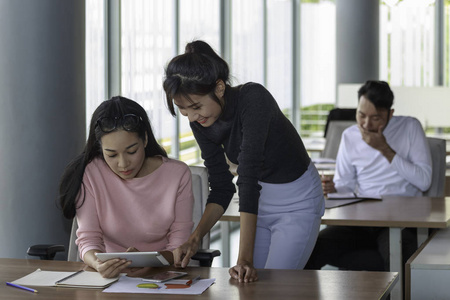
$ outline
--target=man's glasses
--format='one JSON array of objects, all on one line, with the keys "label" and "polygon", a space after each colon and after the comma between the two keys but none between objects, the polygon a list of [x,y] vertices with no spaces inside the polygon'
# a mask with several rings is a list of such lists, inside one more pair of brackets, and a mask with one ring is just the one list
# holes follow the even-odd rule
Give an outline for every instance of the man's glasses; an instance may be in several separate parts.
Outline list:
[{"label": "man's glasses", "polygon": [[121,117],[106,117],[100,118],[97,120],[97,124],[103,132],[107,133],[111,132],[117,128],[118,126],[123,128],[123,129],[127,131],[131,131],[135,130],[138,126],[141,119],[140,117],[133,114],[127,114]]}]

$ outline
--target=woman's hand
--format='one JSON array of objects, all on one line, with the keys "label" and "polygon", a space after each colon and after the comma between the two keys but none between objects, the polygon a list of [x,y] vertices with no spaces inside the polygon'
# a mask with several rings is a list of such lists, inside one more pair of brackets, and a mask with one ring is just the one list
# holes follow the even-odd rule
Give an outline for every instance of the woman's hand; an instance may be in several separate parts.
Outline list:
[{"label": "woman's hand", "polygon": [[191,236],[188,240],[188,241],[183,244],[179,247],[177,249],[173,250],[173,254],[174,266],[180,268],[185,268],[188,264],[190,260],[191,257],[198,251],[199,247],[199,239],[195,237]]},{"label": "woman's hand", "polygon": [[173,254],[174,263],[175,267],[179,267],[184,268],[189,264],[190,259],[198,250],[200,246],[201,239],[210,231],[213,226],[220,218],[223,215],[224,211],[223,207],[221,205],[214,203],[210,203],[206,205],[205,210],[200,221],[196,228],[187,241],[172,252]]},{"label": "woman's hand", "polygon": [[125,259],[121,259],[115,258],[117,259],[111,259],[104,262],[103,262],[98,259],[95,260],[92,266],[95,270],[96,270],[105,278],[112,278],[117,277],[126,269],[127,269],[131,263],[132,262]]},{"label": "woman's hand", "polygon": [[239,256],[238,257],[237,264],[233,267],[229,269],[229,273],[231,277],[241,282],[253,282],[257,280],[257,274],[256,270],[253,265],[253,255],[254,243],[256,231],[257,215],[244,212],[240,212],[240,218],[241,222],[240,233]]},{"label": "woman's hand", "polygon": [[231,277],[239,281],[240,282],[253,282],[258,280],[257,274],[256,270],[251,263],[243,261],[241,262],[238,261],[237,265],[229,269],[229,273]]},{"label": "woman's hand", "polygon": [[[131,268],[128,268],[124,270],[123,271],[130,277],[143,277],[148,274],[148,272],[152,269],[149,267],[135,267]],[[140,252],[137,248],[133,247],[129,247],[126,251],[127,252]]]},{"label": "woman's hand", "polygon": [[126,269],[132,262],[125,259],[121,259],[117,258],[104,261],[99,260],[94,253],[103,252],[99,250],[90,250],[84,254],[83,260],[85,264],[92,268],[101,274],[105,278],[112,278],[116,277]]}]

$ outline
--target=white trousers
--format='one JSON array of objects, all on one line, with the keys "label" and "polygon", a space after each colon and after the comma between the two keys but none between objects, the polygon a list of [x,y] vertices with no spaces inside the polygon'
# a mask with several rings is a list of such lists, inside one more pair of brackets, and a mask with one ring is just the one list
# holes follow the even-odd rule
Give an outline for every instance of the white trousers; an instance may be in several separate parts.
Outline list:
[{"label": "white trousers", "polygon": [[259,203],[254,253],[254,268],[279,269],[303,269],[314,247],[319,232],[320,224],[324,211],[324,200],[320,177],[314,165],[311,163],[306,172],[299,178],[292,182],[284,184],[271,184],[259,182],[262,187]]}]

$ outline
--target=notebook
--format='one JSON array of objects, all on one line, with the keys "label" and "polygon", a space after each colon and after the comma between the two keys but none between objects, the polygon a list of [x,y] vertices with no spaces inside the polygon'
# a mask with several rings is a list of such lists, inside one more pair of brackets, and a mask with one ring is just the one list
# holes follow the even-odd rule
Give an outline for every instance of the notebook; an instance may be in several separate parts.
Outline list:
[{"label": "notebook", "polygon": [[359,195],[352,192],[348,193],[329,193],[327,197],[326,198],[325,204],[325,208],[332,208],[351,204],[366,200],[382,200],[382,198],[378,196]]},{"label": "notebook", "polygon": [[49,286],[68,287],[91,288],[105,288],[118,280],[118,277],[114,278],[104,278],[97,272],[91,272],[82,270],[75,272],[44,271],[38,268],[37,270],[27,275],[12,282],[14,284],[29,286]]},{"label": "notebook", "polygon": [[327,199],[330,200],[340,200],[349,199],[347,200],[354,199],[366,199],[377,200],[381,200],[381,198],[380,196],[368,195],[357,194],[353,192],[348,192],[346,193],[330,193],[327,195]]}]

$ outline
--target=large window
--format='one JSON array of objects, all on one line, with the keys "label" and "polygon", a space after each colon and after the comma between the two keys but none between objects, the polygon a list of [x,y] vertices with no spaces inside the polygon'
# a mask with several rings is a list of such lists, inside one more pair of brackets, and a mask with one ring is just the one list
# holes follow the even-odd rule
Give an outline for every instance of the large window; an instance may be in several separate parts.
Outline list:
[{"label": "large window", "polygon": [[231,27],[231,46],[232,50],[230,66],[235,85],[236,84],[242,84],[250,81],[264,84],[264,50],[265,46],[264,41],[264,12],[263,1],[257,0],[245,0],[247,1],[232,0]]},{"label": "large window", "polygon": [[266,24],[267,40],[267,61],[266,80],[265,85],[275,98],[283,112],[287,116],[292,118],[293,94],[293,73],[294,69],[293,50],[293,33],[294,29],[291,25],[293,21],[293,15],[292,11],[293,7],[292,1],[269,0],[267,3],[267,20]]},{"label": "large window", "polygon": [[392,85],[397,86],[431,86],[435,84],[434,72],[435,46],[435,9],[434,0],[407,0],[399,1],[391,0],[389,1],[383,1],[380,7],[380,78],[387,81]]},{"label": "large window", "polygon": [[444,34],[444,62],[445,60],[444,67],[444,85],[446,86],[450,86],[450,0],[445,0],[444,13],[444,29],[445,27]]},{"label": "large window", "polygon": [[[220,13],[219,0],[184,0],[180,1],[179,36],[179,49],[178,53],[184,53],[186,44],[195,40],[203,40],[212,46],[214,50],[220,54]],[[197,164],[200,160],[200,151],[191,131],[189,124],[188,118],[179,114],[179,137],[180,145],[179,158],[189,164]]]},{"label": "large window", "polygon": [[146,1],[142,0],[121,1],[121,87],[122,95],[138,102],[145,108],[149,116],[155,136],[171,155],[174,127],[174,120],[166,108],[162,87],[162,81],[165,63],[175,54],[173,39],[173,1],[159,0]]},{"label": "large window", "polygon": [[103,0],[86,0],[86,116],[87,128],[89,125],[90,117],[98,105],[104,100],[106,100],[106,81],[105,58],[105,26],[104,5]]},{"label": "large window", "polygon": [[[183,52],[186,43],[196,39],[205,40],[228,61],[234,86],[250,81],[263,84],[274,96],[283,112],[293,121],[300,120],[299,131],[303,138],[322,135],[327,113],[334,105],[336,98],[336,5],[334,0],[171,0],[135,0],[120,2],[120,84],[121,94],[137,101],[147,110],[156,136],[171,156],[193,164],[200,162],[199,151],[186,118],[181,116],[177,120],[168,112],[162,87],[165,66],[172,57]],[[436,11],[443,2],[443,28],[439,29],[444,33],[444,85],[450,86],[450,0],[380,0],[380,79],[387,80],[391,85],[430,86],[436,83]],[[106,25],[108,17],[104,6],[111,3],[104,0],[86,0],[87,120],[100,102],[108,98],[106,84],[109,75],[106,62],[108,57],[105,43],[108,37]]]},{"label": "large window", "polygon": [[300,28],[300,49],[296,50],[301,53],[301,73],[300,88],[301,94],[300,98],[301,110],[301,134],[303,137],[312,135],[323,136],[323,132],[328,112],[333,106],[336,100],[336,61],[336,9],[335,2],[330,0],[321,0],[313,1],[303,0],[301,5]]}]

